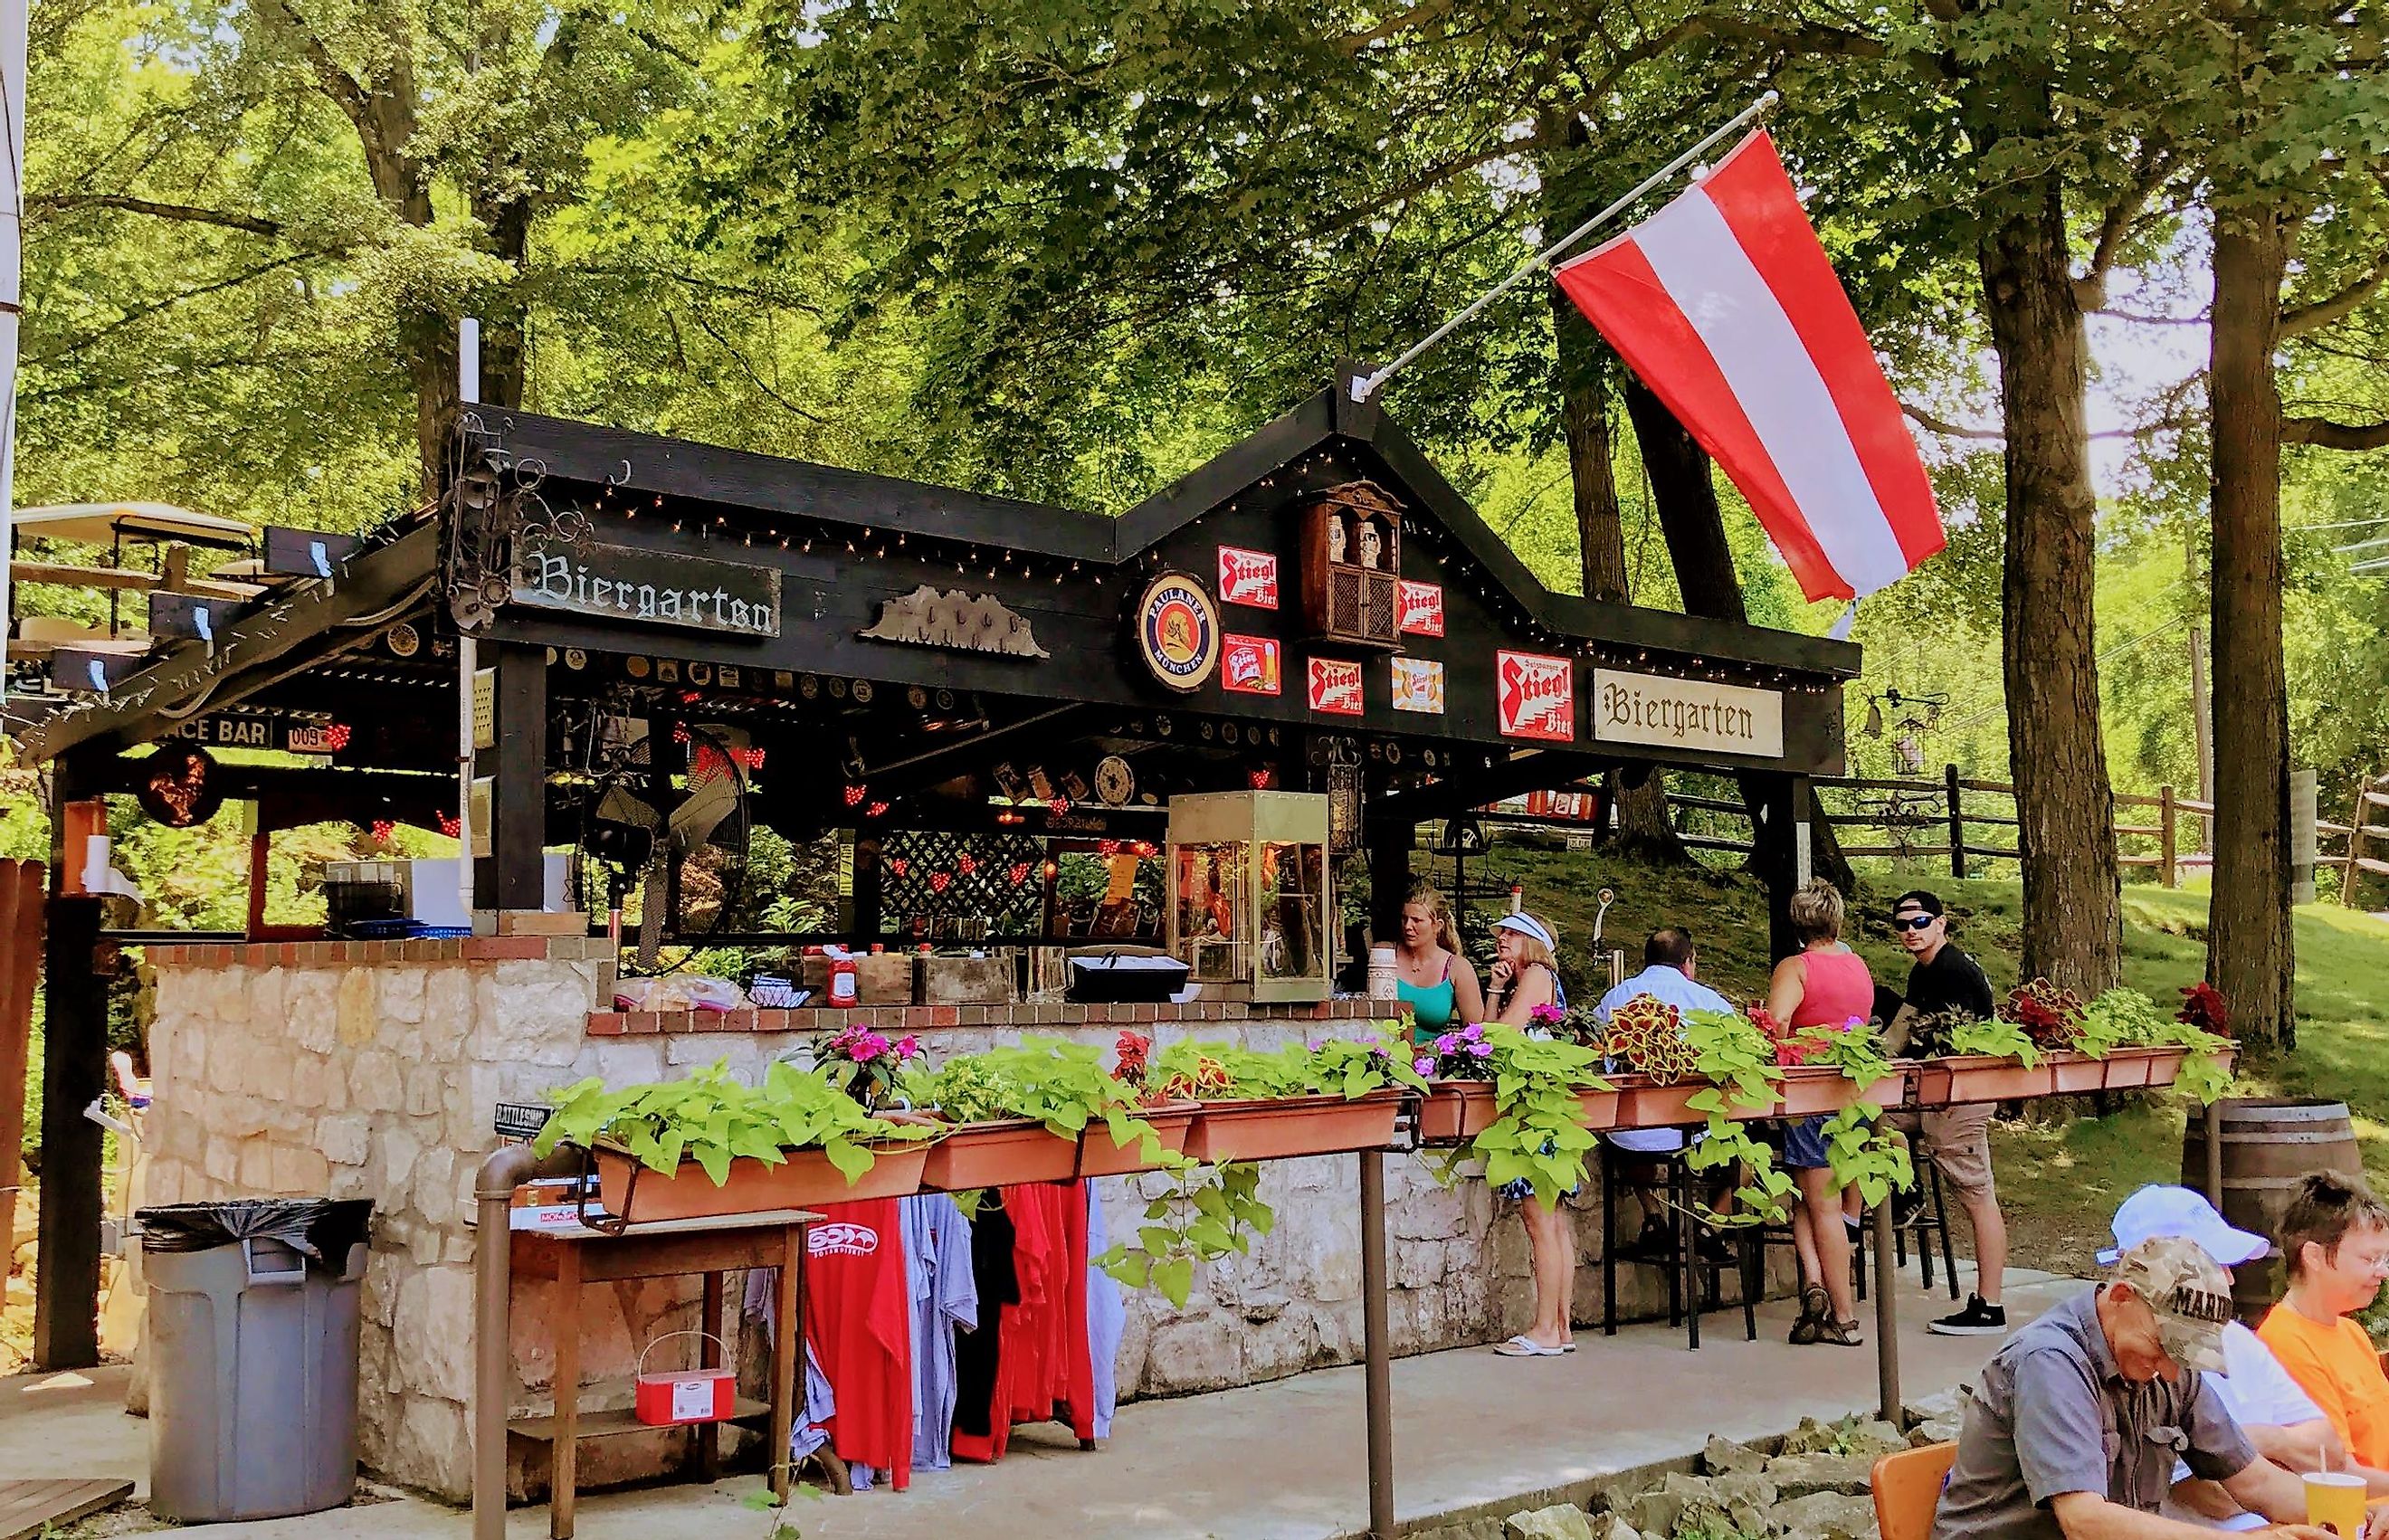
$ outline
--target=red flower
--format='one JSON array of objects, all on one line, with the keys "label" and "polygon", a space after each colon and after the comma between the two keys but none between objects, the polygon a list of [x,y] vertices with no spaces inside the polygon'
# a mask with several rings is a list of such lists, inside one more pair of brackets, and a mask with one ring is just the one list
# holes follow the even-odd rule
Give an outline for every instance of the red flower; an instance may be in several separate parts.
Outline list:
[{"label": "red flower", "polygon": [[1114,1078],[1140,1086],[1144,1079],[1151,1045],[1151,1037],[1131,1031],[1121,1031],[1116,1041],[1118,1064],[1114,1072]]},{"label": "red flower", "polygon": [[2180,987],[2179,993],[2184,997],[2184,1003],[2177,1017],[2178,1021],[2217,1035],[2229,1036],[2229,1012],[2227,1001],[2211,984],[2203,980],[2192,986]]},{"label": "red flower", "polygon": [[2013,990],[2000,1012],[2001,1018],[2022,1028],[2036,1043],[2050,1047],[2063,1047],[2077,1033],[2085,1011],[2080,998],[2069,990],[2060,989],[2045,978],[2036,978]]}]

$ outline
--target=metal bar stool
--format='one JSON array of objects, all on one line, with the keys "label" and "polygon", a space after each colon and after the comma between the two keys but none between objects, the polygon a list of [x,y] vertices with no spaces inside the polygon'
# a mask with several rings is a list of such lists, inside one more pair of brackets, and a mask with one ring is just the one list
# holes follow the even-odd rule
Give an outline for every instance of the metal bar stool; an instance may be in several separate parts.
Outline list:
[{"label": "metal bar stool", "polygon": [[[1616,1274],[1619,1254],[1617,1228],[1617,1190],[1633,1172],[1657,1167],[1668,1216],[1669,1248],[1662,1254],[1638,1251],[1625,1259],[1660,1268],[1666,1276],[1669,1300],[1669,1325],[1686,1324],[1689,1349],[1699,1349],[1704,1292],[1697,1281],[1688,1290],[1686,1279],[1706,1280],[1706,1308],[1721,1308],[1724,1263],[1702,1256],[1698,1246],[1703,1227],[1695,1211],[1696,1176],[1687,1159],[1688,1151],[1642,1152],[1620,1149],[1605,1139],[1599,1141],[1603,1215],[1603,1332],[1614,1337],[1617,1323]],[[1742,1305],[1747,1340],[1757,1340],[1755,1298],[1745,1284]],[[1747,1278],[1747,1267],[1737,1261],[1738,1269]]]}]

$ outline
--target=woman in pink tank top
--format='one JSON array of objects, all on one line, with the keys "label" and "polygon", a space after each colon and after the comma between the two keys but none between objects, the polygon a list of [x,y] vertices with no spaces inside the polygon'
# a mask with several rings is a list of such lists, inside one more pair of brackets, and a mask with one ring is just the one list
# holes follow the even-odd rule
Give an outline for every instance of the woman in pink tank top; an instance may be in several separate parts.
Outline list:
[{"label": "woman in pink tank top", "polygon": [[[1801,1316],[1790,1333],[1793,1343],[1861,1344],[1853,1298],[1848,1237],[1841,1221],[1842,1195],[1833,1177],[1821,1131],[1825,1119],[1820,1115],[1784,1125],[1782,1161],[1798,1184],[1799,1203],[1792,1222],[1803,1282]],[[1838,1025],[1852,1019],[1865,1020],[1873,1009],[1874,985],[1865,961],[1840,940],[1845,908],[1839,892],[1822,879],[1810,882],[1789,904],[1789,916],[1804,949],[1776,964],[1768,997],[1768,1012],[1787,1026]]]}]

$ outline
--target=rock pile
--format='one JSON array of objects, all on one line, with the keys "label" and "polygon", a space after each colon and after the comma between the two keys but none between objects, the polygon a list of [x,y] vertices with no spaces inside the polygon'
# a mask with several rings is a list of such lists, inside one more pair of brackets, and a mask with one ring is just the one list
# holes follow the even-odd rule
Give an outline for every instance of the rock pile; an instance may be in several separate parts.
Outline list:
[{"label": "rock pile", "polygon": [[1884,1420],[1851,1418],[1829,1424],[1807,1418],[1772,1450],[1712,1435],[1700,1460],[1702,1473],[1668,1472],[1654,1485],[1641,1483],[1613,1487],[1596,1498],[1591,1510],[1561,1505],[1512,1515],[1504,1521],[1503,1540],[1880,1540],[1869,1488],[1871,1466],[1884,1454],[1956,1437],[1958,1410],[1954,1400],[1926,1408],[1909,1433]]}]

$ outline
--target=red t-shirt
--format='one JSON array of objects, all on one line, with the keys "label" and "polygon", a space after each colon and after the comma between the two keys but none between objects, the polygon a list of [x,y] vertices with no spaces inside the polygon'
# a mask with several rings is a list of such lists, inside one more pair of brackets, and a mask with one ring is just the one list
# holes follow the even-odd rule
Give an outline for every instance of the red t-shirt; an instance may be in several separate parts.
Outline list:
[{"label": "red t-shirt", "polygon": [[[1017,1292],[1002,1305],[998,1322],[983,1308],[980,1330],[996,1330],[1001,1335],[986,1434],[972,1433],[957,1422],[952,1450],[957,1459],[990,1461],[1003,1457],[1013,1424],[1065,1419],[1082,1441],[1093,1438],[1092,1360],[1088,1329],[1086,1198],[1081,1182],[1015,1186],[1003,1190],[1003,1213],[1014,1232],[1009,1260]],[[981,1279],[982,1299],[1004,1297]]]},{"label": "red t-shirt", "polygon": [[914,1434],[907,1272],[898,1200],[888,1199],[822,1206],[823,1219],[810,1229],[803,1307],[806,1338],[831,1384],[837,1409],[828,1427],[839,1457],[886,1470],[895,1490],[908,1488]]}]

